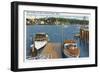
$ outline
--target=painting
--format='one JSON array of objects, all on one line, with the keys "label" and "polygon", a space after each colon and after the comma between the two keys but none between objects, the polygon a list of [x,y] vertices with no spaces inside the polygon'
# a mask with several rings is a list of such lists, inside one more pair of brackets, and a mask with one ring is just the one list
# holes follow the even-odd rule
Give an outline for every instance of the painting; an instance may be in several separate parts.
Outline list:
[{"label": "painting", "polygon": [[42,3],[22,2],[12,2],[11,5],[11,70],[14,71],[25,71],[38,70],[57,69],[68,68],[87,67],[92,67],[97,66],[97,7],[95,6],[90,6],[74,5],[56,4]]},{"label": "painting", "polygon": [[79,13],[79,14],[74,13],[56,12],[51,12],[33,11],[25,11],[26,16],[25,21],[26,19],[26,51],[27,59],[51,59],[68,58],[72,58],[89,57],[89,17],[88,15],[90,14],[84,14],[84,15]]}]

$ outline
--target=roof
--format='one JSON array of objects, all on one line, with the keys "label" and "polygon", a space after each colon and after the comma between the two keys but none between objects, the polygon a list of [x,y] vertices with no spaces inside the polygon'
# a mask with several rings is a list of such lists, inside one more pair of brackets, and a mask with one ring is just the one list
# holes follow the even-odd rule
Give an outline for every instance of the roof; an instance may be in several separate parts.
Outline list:
[{"label": "roof", "polygon": [[35,35],[35,40],[40,40],[38,41],[47,40],[46,34],[44,33],[39,33]]}]

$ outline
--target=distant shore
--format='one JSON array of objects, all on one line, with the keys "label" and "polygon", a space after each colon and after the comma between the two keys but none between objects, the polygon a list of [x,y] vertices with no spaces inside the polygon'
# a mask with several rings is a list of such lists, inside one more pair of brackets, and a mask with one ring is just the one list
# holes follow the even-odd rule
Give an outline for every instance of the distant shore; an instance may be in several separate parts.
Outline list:
[{"label": "distant shore", "polygon": [[47,24],[54,25],[60,25],[64,24],[65,25],[76,24],[85,25],[83,24],[88,25],[89,24],[89,20],[83,20],[75,19],[61,18],[49,17],[51,18],[33,18],[35,19],[26,18],[26,25],[38,25],[36,24],[41,25],[49,25]]}]

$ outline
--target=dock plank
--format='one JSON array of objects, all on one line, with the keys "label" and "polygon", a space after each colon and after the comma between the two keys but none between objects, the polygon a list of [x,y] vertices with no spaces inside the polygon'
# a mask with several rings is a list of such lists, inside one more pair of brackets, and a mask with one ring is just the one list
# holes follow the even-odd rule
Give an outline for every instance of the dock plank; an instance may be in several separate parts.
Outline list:
[{"label": "dock plank", "polygon": [[48,58],[53,59],[60,58],[61,56],[60,51],[61,53],[61,45],[58,43],[48,43],[44,48],[42,52],[41,51],[41,55],[47,56]]}]

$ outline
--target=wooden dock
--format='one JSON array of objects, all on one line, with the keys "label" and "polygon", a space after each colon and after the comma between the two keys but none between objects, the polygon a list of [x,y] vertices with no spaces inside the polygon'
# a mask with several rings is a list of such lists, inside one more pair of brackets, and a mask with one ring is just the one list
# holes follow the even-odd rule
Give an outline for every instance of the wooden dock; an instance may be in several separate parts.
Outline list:
[{"label": "wooden dock", "polygon": [[[42,48],[41,52],[38,53],[42,56],[48,57],[46,58],[50,59],[54,59],[61,58],[62,57],[61,50],[61,44],[59,43],[55,43],[51,42],[53,43],[50,42],[48,43],[47,44],[44,48]],[[37,52],[32,51],[32,55],[33,54]],[[34,48],[33,47],[33,49],[34,49]]]},{"label": "wooden dock", "polygon": [[44,48],[42,52],[41,53],[41,54],[46,56],[50,58],[51,59],[60,58],[60,54],[56,51],[61,49],[60,44],[54,43],[48,43]]}]

